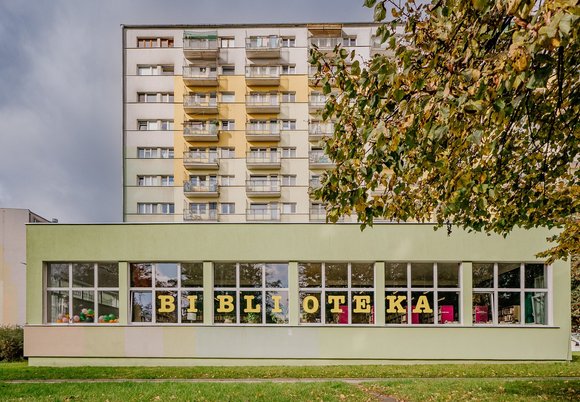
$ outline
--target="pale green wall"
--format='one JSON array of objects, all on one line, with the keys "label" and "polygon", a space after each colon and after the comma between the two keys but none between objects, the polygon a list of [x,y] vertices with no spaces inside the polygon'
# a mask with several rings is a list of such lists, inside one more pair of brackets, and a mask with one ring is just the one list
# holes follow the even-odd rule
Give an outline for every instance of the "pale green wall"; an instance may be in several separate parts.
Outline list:
[{"label": "pale green wall", "polygon": [[[247,261],[290,261],[290,280],[297,280],[297,261],[378,261],[417,261],[465,261],[462,281],[464,285],[471,285],[471,261],[536,262],[534,254],[545,249],[548,231],[540,230],[528,231],[518,230],[506,238],[469,233],[456,228],[449,237],[444,230],[434,231],[432,225],[379,225],[361,232],[358,225],[290,224],[118,224],[114,225],[28,225],[28,289],[27,312],[29,326],[25,330],[25,353],[35,362],[75,363],[70,358],[96,358],[95,362],[106,362],[106,358],[169,358],[192,359],[201,363],[224,358],[235,358],[246,363],[252,359],[278,359],[282,365],[295,358],[310,361],[386,361],[399,359],[492,360],[569,360],[570,302],[569,263],[560,262],[553,265],[553,308],[554,326],[538,328],[522,327],[502,327],[476,328],[471,326],[470,294],[463,294],[463,326],[450,327],[408,327],[355,326],[345,327],[300,326],[297,322],[298,303],[294,300],[297,290],[291,285],[290,325],[282,327],[262,326],[247,327],[193,326],[140,326],[136,325],[69,327],[43,324],[43,288],[42,269],[44,261]],[[204,272],[211,272],[211,264],[204,264]],[[377,273],[377,283],[382,283],[382,273]],[[128,303],[126,289],[121,294]],[[381,324],[384,318],[377,317],[377,324]]]}]

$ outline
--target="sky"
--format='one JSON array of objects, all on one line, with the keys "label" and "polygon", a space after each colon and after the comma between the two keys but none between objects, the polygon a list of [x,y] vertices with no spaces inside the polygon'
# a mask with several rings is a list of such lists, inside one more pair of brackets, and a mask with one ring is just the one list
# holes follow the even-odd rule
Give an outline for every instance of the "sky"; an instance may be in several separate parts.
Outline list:
[{"label": "sky", "polygon": [[0,123],[0,208],[26,208],[48,219],[55,218],[64,223],[122,222],[122,107],[121,24],[195,24],[317,22],[372,22],[372,10],[362,7],[363,0],[192,0],[186,1],[154,0],[0,0]]}]

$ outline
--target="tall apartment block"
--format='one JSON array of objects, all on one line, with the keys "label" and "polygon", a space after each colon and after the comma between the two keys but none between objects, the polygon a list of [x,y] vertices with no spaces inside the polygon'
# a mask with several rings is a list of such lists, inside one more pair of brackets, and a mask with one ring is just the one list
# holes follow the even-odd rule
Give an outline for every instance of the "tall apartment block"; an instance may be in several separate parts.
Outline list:
[{"label": "tall apartment block", "polygon": [[354,49],[361,60],[369,59],[373,53],[383,51],[374,37],[376,24],[354,23],[350,24],[291,24],[192,26],[124,26],[123,33],[124,222],[194,222],[198,221],[239,222],[319,222],[325,219],[324,205],[310,200],[309,189],[318,184],[321,173],[333,165],[321,147],[321,139],[333,132],[332,122],[321,122],[320,113],[326,100],[308,62],[310,48],[315,46],[324,52],[331,52],[339,44],[350,51]]}]

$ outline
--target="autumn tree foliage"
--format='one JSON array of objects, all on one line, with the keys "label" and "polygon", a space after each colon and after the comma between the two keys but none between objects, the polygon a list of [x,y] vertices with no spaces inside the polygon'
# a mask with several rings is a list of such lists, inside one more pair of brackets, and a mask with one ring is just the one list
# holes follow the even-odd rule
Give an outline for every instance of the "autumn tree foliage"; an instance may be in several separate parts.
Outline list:
[{"label": "autumn tree foliage", "polygon": [[553,247],[540,255],[551,260],[578,254],[580,241],[579,205],[580,195],[578,163],[580,95],[579,5],[577,0],[549,0],[539,1],[445,0],[426,2],[365,0],[365,6],[374,8],[375,21],[381,22],[376,34],[385,49],[366,63],[359,62],[354,53],[338,46],[333,57],[326,57],[315,49],[311,53],[311,63],[318,66],[318,76],[329,99],[323,112],[323,119],[335,121],[335,134],[325,142],[325,150],[337,166],[323,177],[321,186],[313,195],[327,204],[327,220],[334,222],[344,215],[356,214],[364,227],[376,220],[436,222],[439,227],[457,225],[471,230],[507,234],[515,227],[530,228],[537,227],[560,228]]}]

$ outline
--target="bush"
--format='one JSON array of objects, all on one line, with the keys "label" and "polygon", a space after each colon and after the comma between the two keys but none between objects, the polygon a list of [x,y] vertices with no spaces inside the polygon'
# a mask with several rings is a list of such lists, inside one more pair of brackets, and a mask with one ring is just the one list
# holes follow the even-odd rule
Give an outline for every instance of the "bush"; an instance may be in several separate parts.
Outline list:
[{"label": "bush", "polygon": [[0,326],[0,361],[14,361],[23,359],[23,328],[18,326]]}]

